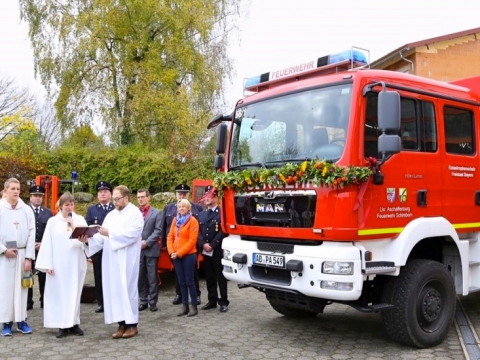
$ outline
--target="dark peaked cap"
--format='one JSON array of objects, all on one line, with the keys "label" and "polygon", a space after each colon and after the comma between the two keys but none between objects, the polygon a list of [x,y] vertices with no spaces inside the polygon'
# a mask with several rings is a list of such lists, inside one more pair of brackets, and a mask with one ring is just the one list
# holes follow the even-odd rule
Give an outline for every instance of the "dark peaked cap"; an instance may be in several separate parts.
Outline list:
[{"label": "dark peaked cap", "polygon": [[45,188],[41,186],[37,185],[30,187],[29,192],[31,194],[39,194],[44,195],[45,193]]},{"label": "dark peaked cap", "polygon": [[176,192],[188,192],[190,191],[190,187],[188,185],[184,184],[180,184],[176,186],[175,189]]},{"label": "dark peaked cap", "polygon": [[111,184],[105,181],[99,181],[96,185],[95,187],[97,192],[101,190],[109,190],[111,193],[113,190],[113,188]]}]

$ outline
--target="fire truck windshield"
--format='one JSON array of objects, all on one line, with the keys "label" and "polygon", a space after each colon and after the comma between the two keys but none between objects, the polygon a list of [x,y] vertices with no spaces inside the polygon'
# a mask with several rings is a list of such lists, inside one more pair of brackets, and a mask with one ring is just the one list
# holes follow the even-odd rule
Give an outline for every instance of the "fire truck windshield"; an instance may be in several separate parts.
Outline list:
[{"label": "fire truck windshield", "polygon": [[294,93],[242,106],[236,109],[232,141],[230,161],[230,167],[267,167],[284,162],[301,161],[315,158],[336,161],[342,156],[349,124],[349,119],[351,100],[351,83]]}]

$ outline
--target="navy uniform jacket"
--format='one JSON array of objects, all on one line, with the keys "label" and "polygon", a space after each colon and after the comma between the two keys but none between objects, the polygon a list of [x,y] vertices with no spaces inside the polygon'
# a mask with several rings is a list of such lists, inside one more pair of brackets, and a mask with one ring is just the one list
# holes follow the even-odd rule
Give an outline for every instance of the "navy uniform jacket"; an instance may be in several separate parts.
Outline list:
[{"label": "navy uniform jacket", "polygon": [[197,220],[198,220],[199,224],[198,249],[200,253],[202,252],[204,243],[208,243],[213,249],[213,256],[223,256],[221,247],[223,238],[227,237],[227,234],[223,233],[221,229],[220,222],[220,214],[218,206],[212,211],[206,210],[200,213]]},{"label": "navy uniform jacket", "polygon": [[[178,212],[177,211],[177,202],[166,205],[163,210],[162,231],[161,240],[162,238],[161,248],[166,248],[166,240],[171,227],[171,225]],[[195,203],[191,203],[191,212],[194,217],[198,219],[198,215],[204,210],[201,205]]]},{"label": "navy uniform jacket", "polygon": [[30,206],[35,216],[36,224],[35,242],[41,242],[45,231],[46,225],[48,221],[53,215],[52,211],[46,207],[40,206],[38,216],[35,215],[34,206],[31,203]]},{"label": "navy uniform jacket", "polygon": [[98,203],[94,205],[90,205],[87,210],[87,213],[85,219],[88,225],[92,225],[96,224],[98,225],[102,225],[105,218],[107,214],[115,208],[114,204],[109,203],[108,206],[108,210],[105,210],[102,204]]}]

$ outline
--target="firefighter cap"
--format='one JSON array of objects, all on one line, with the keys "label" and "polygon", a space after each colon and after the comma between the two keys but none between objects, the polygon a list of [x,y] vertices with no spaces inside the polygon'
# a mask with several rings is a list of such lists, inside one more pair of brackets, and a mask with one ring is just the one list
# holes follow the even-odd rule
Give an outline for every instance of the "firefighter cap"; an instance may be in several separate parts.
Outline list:
[{"label": "firefighter cap", "polygon": [[204,190],[205,190],[205,195],[218,196],[218,192],[217,191],[212,185],[207,185],[209,186],[206,186]]},{"label": "firefighter cap", "polygon": [[33,185],[35,186],[30,187],[29,192],[31,195],[36,194],[44,195],[45,193],[45,188],[41,186],[37,185]]},{"label": "firefighter cap", "polygon": [[99,181],[96,185],[95,187],[97,192],[101,190],[109,190],[111,193],[113,190],[113,188],[111,184],[105,181]]},{"label": "firefighter cap", "polygon": [[176,192],[188,192],[190,191],[190,187],[188,185],[184,184],[180,184],[176,186],[175,189]]}]

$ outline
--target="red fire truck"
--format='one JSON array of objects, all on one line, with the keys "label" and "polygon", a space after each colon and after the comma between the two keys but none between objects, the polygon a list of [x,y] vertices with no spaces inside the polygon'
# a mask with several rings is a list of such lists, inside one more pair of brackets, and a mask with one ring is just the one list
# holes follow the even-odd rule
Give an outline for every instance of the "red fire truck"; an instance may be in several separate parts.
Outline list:
[{"label": "red fire truck", "polygon": [[210,128],[217,126],[216,185],[222,194],[222,227],[229,235],[223,242],[223,272],[228,279],[263,292],[273,309],[288,317],[311,317],[323,312],[326,305],[337,303],[349,305],[363,312],[380,312],[386,332],[394,341],[420,348],[434,346],[444,340],[452,324],[456,303],[456,294],[465,295],[480,289],[480,175],[478,175],[480,139],[480,78],[444,83],[402,73],[369,69],[364,50],[353,48],[347,51],[248,79],[245,88],[254,93],[238,101],[232,114],[216,116],[209,124]]}]

